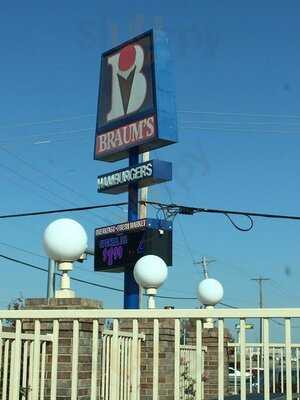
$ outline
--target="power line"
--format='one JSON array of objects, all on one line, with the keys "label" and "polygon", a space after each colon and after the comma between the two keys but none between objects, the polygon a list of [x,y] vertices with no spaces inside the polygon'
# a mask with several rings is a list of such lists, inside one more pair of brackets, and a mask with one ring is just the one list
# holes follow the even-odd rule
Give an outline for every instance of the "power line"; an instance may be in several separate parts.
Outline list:
[{"label": "power line", "polygon": [[86,118],[95,117],[95,114],[86,114],[84,115],[80,115],[71,117],[63,118],[59,118],[48,120],[39,121],[31,122],[23,122],[12,125],[4,125],[0,126],[0,129],[4,129],[15,128],[31,126],[49,124],[58,123]]},{"label": "power line", "polygon": [[[222,214],[226,216],[234,226],[240,230],[249,230],[252,228],[253,224],[251,217],[271,218],[276,219],[300,220],[300,216],[288,215],[281,214],[261,213],[254,212],[250,211],[241,211],[222,209],[214,209],[197,207],[187,206],[175,204],[168,204],[159,202],[147,201],[147,204],[155,206],[159,206],[162,210],[166,212],[168,216],[175,216],[178,214],[189,215],[193,215],[197,213],[207,213]],[[230,217],[230,215],[244,216],[250,218],[251,222],[250,228],[245,229],[238,227]]]},{"label": "power line", "polygon": [[[35,264],[28,263],[21,260],[16,259],[12,257],[6,256],[0,253],[0,257],[9,261],[10,261],[29,267],[38,270],[48,273],[48,269],[34,265]],[[86,281],[85,280],[73,277],[70,277],[71,280],[87,284],[92,286],[96,286],[105,289],[107,289],[120,292],[124,292],[122,291],[124,290],[113,287],[105,285],[98,284],[94,282]],[[61,276],[61,274],[57,273],[56,274],[56,275]]]},{"label": "power line", "polygon": [[203,111],[183,110],[179,110],[179,113],[188,114],[202,115],[205,114],[207,115],[228,116],[259,117],[259,118],[263,117],[270,118],[291,118],[300,119],[300,115],[298,114],[286,114],[264,113],[256,113],[234,112],[225,112]]},{"label": "power line", "polygon": [[[77,282],[104,289],[115,291],[121,293],[125,290],[117,288],[111,286],[99,284],[94,282],[88,281],[78,278],[70,277],[70,279]],[[11,261],[43,272],[48,273],[48,270],[45,268],[37,266],[33,264],[29,263],[7,256],[0,254],[0,257],[9,261]],[[197,297],[184,297],[172,296],[168,296],[156,295],[157,298],[173,300],[197,300]],[[233,309],[238,309],[239,307],[227,304],[227,303],[220,302],[219,304],[225,307]],[[271,317],[270,320],[278,325],[285,326],[283,324]],[[62,274],[56,273],[57,276],[61,276]],[[300,328],[297,325],[292,328]],[[148,296],[145,293],[144,296]]]},{"label": "power line", "polygon": [[[26,181],[33,185],[36,188],[38,188],[43,191],[49,194],[51,194],[51,191],[48,190],[50,189],[45,187],[39,183],[35,182],[27,176],[22,174],[14,169],[2,163],[0,163],[0,168],[2,168],[8,171],[13,174],[19,178],[21,178],[22,182]],[[45,198],[50,202],[58,206],[60,206],[60,204],[55,201],[44,196],[43,197]],[[40,197],[41,197],[39,193],[36,194]],[[56,197],[60,197],[61,199],[61,195]],[[64,201],[66,200],[62,198]],[[56,196],[55,193],[54,196]]]},{"label": "power line", "polygon": [[[0,254],[0,257],[9,261],[11,261],[37,270],[48,273],[48,269],[29,263],[12,257],[7,256],[3,254]],[[71,277],[70,278],[71,280],[97,287],[122,293],[125,290],[114,287],[106,285],[102,285],[97,283],[84,280],[79,278]],[[198,298],[196,297],[188,297],[168,296],[158,295],[155,297],[163,299],[180,300],[198,300]],[[227,304],[227,303],[220,302],[219,304],[224,306],[228,308],[236,309],[240,308],[239,307]],[[56,275],[60,276],[62,274],[56,273]],[[146,293],[145,296],[147,296]]]},{"label": "power line", "polygon": [[[2,139],[0,142],[3,145],[12,143],[16,141],[20,142],[22,140],[26,139],[26,141],[29,139],[35,139],[40,141],[47,140],[52,141],[53,138],[61,136],[67,134],[72,134],[72,140],[74,137],[74,133],[81,133],[94,130],[92,129],[94,128],[91,127],[87,128],[75,129],[63,131],[48,132],[46,133],[35,134],[23,136],[22,137],[18,136],[12,139]],[[42,144],[40,143],[34,142],[33,144]]]},{"label": "power line", "polygon": [[[14,263],[20,264],[33,269],[48,273],[48,269],[21,260],[1,254],[0,253],[0,257],[9,261],[16,262]],[[73,277],[70,277],[71,280],[86,284],[97,287],[101,288],[115,291],[119,292],[123,292],[125,290],[114,287],[106,285],[102,285],[97,283],[88,281],[81,279]],[[163,299],[182,300],[197,300],[197,297],[186,297],[170,296],[166,296],[158,295],[155,297]],[[219,303],[226,306],[234,308],[233,306],[226,305],[222,303]],[[62,274],[56,273],[56,275],[60,276]],[[145,296],[147,296],[146,293]]]},{"label": "power line", "polygon": [[115,203],[100,205],[87,206],[64,209],[60,209],[41,211],[32,212],[15,214],[0,215],[0,219],[14,218],[31,216],[35,216],[51,214],[59,213],[72,212],[84,211],[89,210],[102,208],[115,207],[123,206],[129,204],[126,202],[123,202],[119,203]]},{"label": "power line", "polygon": [[231,125],[241,127],[238,125],[257,126],[271,126],[280,127],[284,126],[282,124],[297,128],[299,128],[300,126],[300,121],[273,121],[275,120],[270,121],[266,120],[267,121],[257,120],[242,120],[244,119],[236,120],[219,120],[213,119],[209,120],[205,120],[201,119],[183,120],[182,123],[187,124],[192,123],[190,124],[200,123],[201,125],[206,124],[211,125],[209,124],[221,125],[219,124],[226,125]]},{"label": "power line", "polygon": [[[298,120],[300,119],[300,115],[267,113],[254,113],[232,112],[200,111],[194,110],[178,110],[178,114],[198,116],[202,119],[194,119],[190,120],[180,119],[180,125],[185,129],[199,129],[212,130],[236,132],[253,133],[248,129],[256,129],[255,125],[264,127],[264,133],[284,133],[298,133],[297,130],[289,130],[300,128]],[[29,126],[36,126],[41,125],[54,124],[86,118],[95,118],[96,114],[84,114],[76,116],[64,118],[56,118],[48,120],[29,122],[23,122],[11,125],[4,125],[0,126],[0,129],[17,128],[21,128]],[[52,140],[54,136],[72,133],[82,132],[95,129],[93,127],[74,130],[41,134],[36,134],[30,136],[26,135],[26,140],[29,137],[34,137],[38,138],[50,136]],[[203,116],[210,117],[210,116],[225,117],[233,117],[235,120],[215,120],[203,120]],[[194,126],[183,126],[188,123],[197,124],[201,124]],[[6,141],[1,141],[0,143],[8,143],[14,141],[9,139]],[[232,129],[231,126],[240,125],[237,130],[233,127]],[[281,124],[289,125],[288,129]],[[216,127],[208,126],[212,124],[217,126]],[[276,130],[276,128],[282,128],[281,130]],[[246,116],[249,120],[244,120]],[[246,128],[249,132],[244,132]],[[235,119],[239,117],[239,121]],[[272,117],[272,121],[268,120]]]},{"label": "power line", "polygon": [[[0,254],[0,257],[9,261],[11,261],[40,271],[48,273],[48,269],[39,266],[11,257],[7,256],[3,254]],[[123,291],[125,290],[114,287],[100,284],[73,277],[70,277],[71,280],[82,283],[101,288],[115,291],[120,292],[125,292]],[[156,297],[164,299],[188,300],[195,300],[198,298],[196,297],[185,297],[163,296],[156,296]],[[57,273],[56,274],[57,276],[61,276],[61,274]]]},{"label": "power line", "polygon": [[[36,182],[27,176],[12,168],[0,163],[0,168],[3,168],[14,174],[17,177],[22,179],[22,181],[26,181],[33,185],[36,188],[38,188],[48,194],[50,194],[54,197],[56,197],[61,200],[69,203],[76,206],[77,204],[71,200],[69,200],[58,194],[52,191],[47,187],[40,184],[40,183]],[[54,200],[44,196],[41,196],[40,193],[36,192],[35,193],[38,197],[42,197],[46,198],[49,202],[54,204],[60,208],[61,204]],[[86,219],[91,218],[89,215],[85,216]]]},{"label": "power line", "polygon": [[234,127],[232,128],[228,126],[221,127],[203,126],[199,125],[201,126],[185,126],[181,127],[182,129],[187,130],[200,130],[205,133],[205,131],[218,131],[218,133],[225,132],[234,133],[241,134],[239,133],[252,134],[264,133],[275,134],[299,134],[300,132],[300,126],[298,130],[291,131],[284,128],[280,130],[268,129],[258,130],[257,128],[253,127],[246,127],[236,128]]},{"label": "power line", "polygon": [[0,244],[0,245],[8,247],[13,249],[16,250],[20,251],[24,253],[38,257],[45,259],[49,258],[48,257],[28,250],[26,250],[22,248],[6,243],[1,241]]},{"label": "power line", "polygon": [[[228,112],[208,111],[188,110],[184,110],[178,110],[178,114],[202,115],[225,116],[241,117],[260,118],[275,118],[296,119],[300,119],[300,114],[289,114],[267,113],[258,113],[236,112]],[[16,128],[30,126],[52,124],[59,123],[69,121],[87,118],[95,118],[97,114],[83,114],[70,117],[59,117],[48,120],[44,120],[29,122],[22,122],[10,125],[10,124],[0,126],[0,129]]]},{"label": "power line", "polygon": [[[180,214],[185,215],[193,215],[197,213],[207,213],[222,214],[226,216],[230,219],[231,223],[240,230],[246,230],[237,226],[228,215],[234,215],[250,217],[258,217],[276,219],[300,220],[300,216],[287,215],[281,214],[260,213],[245,211],[240,211],[221,209],[214,209],[204,208],[185,206],[174,204],[167,204],[158,202],[148,201],[143,201],[143,203],[160,207],[169,213],[167,216]],[[101,205],[96,205],[53,210],[39,211],[24,213],[10,214],[0,215],[0,219],[21,217],[42,215],[49,214],[69,212],[80,211],[95,209],[99,208],[118,207],[123,206],[129,204],[126,202],[121,202],[119,203],[113,203]]]},{"label": "power line", "polygon": [[[75,206],[78,204],[73,201],[65,198],[59,194],[52,191],[47,187],[42,185],[38,182],[36,182],[30,178],[26,175],[22,174],[18,171],[1,163],[0,162],[0,167],[5,169],[17,176],[17,177],[22,179],[22,181],[26,181],[28,182],[36,188],[37,188],[63,201],[71,204]],[[57,202],[57,201],[47,198],[48,201],[54,204],[59,207],[62,205]],[[34,193],[36,194],[40,197],[40,193]],[[89,218],[91,216],[85,216],[85,218]],[[24,162],[28,164],[26,161]],[[10,153],[9,151],[6,152]],[[1,145],[0,148],[1,150]]]},{"label": "power line", "polygon": [[[32,170],[40,174],[45,176],[52,181],[58,185],[62,187],[88,202],[88,198],[82,194],[83,193],[78,192],[71,187],[62,182],[48,174],[48,173],[41,170],[34,165],[13,152],[0,145],[0,149],[16,159],[24,164]],[[95,213],[91,213],[94,215],[98,218],[102,219],[105,222],[111,224],[112,222],[106,218],[102,217]],[[67,201],[74,205],[76,205],[77,204],[72,201],[68,200]],[[57,196],[56,192],[52,192],[55,196]]]}]

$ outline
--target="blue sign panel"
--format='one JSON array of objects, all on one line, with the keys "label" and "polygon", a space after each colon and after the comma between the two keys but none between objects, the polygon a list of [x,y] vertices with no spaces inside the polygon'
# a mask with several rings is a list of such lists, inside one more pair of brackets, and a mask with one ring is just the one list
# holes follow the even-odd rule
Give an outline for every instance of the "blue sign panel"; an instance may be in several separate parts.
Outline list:
[{"label": "blue sign panel", "polygon": [[132,183],[136,183],[139,189],[140,188],[169,181],[172,179],[172,163],[158,160],[153,160],[142,163],[106,174],[98,176],[98,193],[119,194],[128,191],[128,185]]},{"label": "blue sign panel", "polygon": [[168,221],[155,219],[142,219],[140,220],[99,228],[95,230],[95,246],[94,269],[96,271],[121,272],[134,265],[143,255],[154,254],[163,258],[167,265],[172,265],[172,223]]},{"label": "blue sign panel", "polygon": [[140,153],[171,144],[177,141],[177,127],[174,83],[171,72],[172,64],[169,53],[167,39],[164,33],[151,30],[107,52],[102,55],[96,131],[94,156],[96,160],[109,161],[111,162],[126,158],[130,149],[137,147]]}]

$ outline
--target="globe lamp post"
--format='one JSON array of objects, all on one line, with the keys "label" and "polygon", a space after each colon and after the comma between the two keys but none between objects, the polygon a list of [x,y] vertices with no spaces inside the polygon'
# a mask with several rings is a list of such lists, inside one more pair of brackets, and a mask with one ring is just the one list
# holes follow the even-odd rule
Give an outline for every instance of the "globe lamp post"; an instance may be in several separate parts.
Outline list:
[{"label": "globe lamp post", "polygon": [[[199,301],[207,308],[214,308],[214,306],[222,300],[224,293],[223,287],[219,281],[215,279],[211,278],[206,278],[199,283],[197,292]],[[207,318],[206,322],[204,324],[204,328],[213,328],[213,321],[211,318]]]},{"label": "globe lamp post", "polygon": [[148,309],[155,309],[155,297],[158,289],[165,281],[167,277],[168,273],[168,269],[166,264],[163,259],[157,256],[153,255],[147,255],[140,258],[135,265],[134,270],[134,277],[137,283],[145,289],[148,296]]},{"label": "globe lamp post", "polygon": [[68,273],[72,270],[74,261],[78,260],[87,249],[87,235],[83,227],[76,221],[71,219],[63,218],[64,219],[59,219],[49,224],[45,230],[43,238],[43,242],[46,253],[49,257],[57,262],[58,268],[62,273],[61,282],[61,289],[55,292],[55,298],[71,298],[75,297],[75,292],[70,287],[70,279]]}]

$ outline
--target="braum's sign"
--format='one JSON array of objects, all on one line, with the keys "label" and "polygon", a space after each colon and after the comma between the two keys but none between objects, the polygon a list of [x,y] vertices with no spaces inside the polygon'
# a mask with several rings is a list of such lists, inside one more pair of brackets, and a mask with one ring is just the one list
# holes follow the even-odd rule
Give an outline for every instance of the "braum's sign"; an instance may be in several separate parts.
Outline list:
[{"label": "braum's sign", "polygon": [[[95,159],[107,161],[115,161],[127,157],[129,148],[138,146],[141,153],[146,151],[173,143],[177,140],[176,133],[177,129],[176,122],[175,97],[168,66],[171,62],[168,55],[166,39],[162,33],[154,33],[150,31],[129,41],[107,52],[102,55],[95,146]],[[163,119],[159,116],[163,115]]]}]

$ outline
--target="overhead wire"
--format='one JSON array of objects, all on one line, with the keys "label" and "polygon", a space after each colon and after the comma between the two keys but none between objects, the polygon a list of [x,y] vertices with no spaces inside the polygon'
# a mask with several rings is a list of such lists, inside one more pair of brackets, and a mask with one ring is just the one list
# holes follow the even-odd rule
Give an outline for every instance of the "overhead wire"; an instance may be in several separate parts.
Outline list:
[{"label": "overhead wire", "polygon": [[192,123],[190,124],[200,123],[201,125],[206,124],[210,125],[213,124],[218,125],[222,124],[230,126],[231,125],[239,127],[239,125],[256,126],[275,126],[280,127],[283,125],[294,126],[298,128],[300,127],[300,120],[298,121],[274,121],[272,118],[272,121],[265,120],[265,121],[257,119],[258,120],[245,120],[242,118],[238,120],[230,120],[224,119],[226,120],[216,119],[210,119],[205,120],[201,119],[194,119],[186,120],[184,119],[179,121],[180,124],[187,124]]},{"label": "overhead wire", "polygon": [[[48,269],[20,260],[13,257],[10,257],[3,254],[0,254],[0,258],[20,264],[33,269],[48,273]],[[70,279],[77,282],[86,284],[104,289],[110,290],[123,293],[124,291],[123,289],[97,283],[78,278],[72,277],[70,277]],[[188,300],[194,300],[198,299],[196,297],[192,298],[193,297],[183,297],[163,296],[159,295],[155,297],[166,299]],[[56,273],[56,275],[60,276],[62,274]]]},{"label": "overhead wire", "polygon": [[[79,197],[87,201],[89,201],[89,200],[86,196],[79,192],[75,190],[71,187],[57,179],[52,176],[46,172],[36,167],[31,163],[13,152],[0,145],[0,149],[16,159],[21,162],[35,172],[39,173],[39,174],[43,175],[53,182],[61,187],[62,187],[67,190]],[[98,218],[102,219],[105,222],[110,224],[113,222],[112,221],[104,217],[92,212],[92,214]],[[77,204],[72,201],[68,200],[70,203],[75,205]]]},{"label": "overhead wire", "polygon": [[[297,126],[300,115],[294,114],[257,113],[237,112],[224,112],[210,111],[188,110],[179,110],[176,112],[183,117],[179,118],[179,126],[184,129],[200,129],[236,132],[242,132],[246,133],[245,129],[252,133],[248,130],[253,128],[257,129],[257,125],[263,127],[265,133],[299,133],[289,128],[300,129],[300,125]],[[64,122],[68,122],[85,118],[96,118],[96,114],[85,114],[81,115],[63,118],[54,118],[49,120],[45,120],[29,122],[23,122],[15,124],[0,126],[0,129],[19,128],[51,124],[56,124]],[[37,135],[32,135],[32,137],[40,137],[54,136],[72,133],[82,133],[89,130],[94,130],[94,127],[61,132],[45,133]],[[222,117],[223,120],[216,119],[212,120],[208,119],[203,119],[203,116],[208,117]],[[196,119],[185,120],[185,115],[197,116]],[[29,136],[27,135],[17,139],[18,141],[23,138],[27,140]],[[196,124],[195,126],[189,126],[185,124]],[[237,130],[232,125],[238,125]],[[9,139],[8,142],[12,142],[15,140]],[[282,128],[277,131],[276,128]],[[272,121],[268,120],[272,117]],[[210,126],[215,124],[215,127]],[[5,143],[3,140],[0,143]],[[231,119],[227,120],[229,116]]]},{"label": "overhead wire", "polygon": [[[100,288],[122,293],[125,291],[123,289],[97,283],[74,277],[70,277],[71,280],[77,282]],[[7,256],[3,254],[0,254],[0,258],[17,263],[33,269],[48,273],[47,269],[15,258]],[[160,299],[175,300],[193,300],[191,301],[197,300],[197,297],[166,296],[160,295],[155,296]],[[225,307],[234,309],[238,309],[239,307],[222,302],[218,303]],[[275,319],[270,317],[270,320],[278,325],[284,325]],[[59,272],[54,274],[58,276],[62,276]],[[297,329],[300,328],[299,326],[292,326]],[[145,294],[143,295],[147,297],[149,295]]]},{"label": "overhead wire", "polygon": [[87,118],[95,117],[95,114],[82,114],[84,115],[71,116],[73,117],[56,118],[48,120],[44,120],[31,122],[23,122],[15,124],[1,125],[0,124],[0,129],[5,129],[16,128],[39,125],[51,124],[55,123],[59,123],[68,121],[72,121],[80,119]]},{"label": "overhead wire", "polygon": [[[267,118],[275,118],[279,119],[283,118],[288,119],[300,119],[300,114],[291,114],[269,113],[261,113],[239,112],[230,112],[208,111],[204,111],[184,109],[179,109],[176,111],[180,114],[201,115],[207,115],[227,117],[234,117]],[[20,128],[21,127],[40,125],[54,124],[63,122],[67,122],[87,118],[96,118],[96,114],[92,113],[87,114],[81,114],[69,117],[58,117],[50,119],[44,120],[35,121],[27,122],[21,122],[13,124],[0,125],[0,129]]]},{"label": "overhead wire", "polygon": [[233,116],[254,117],[258,118],[256,117],[262,118],[260,117],[273,118],[289,118],[300,119],[300,114],[290,114],[268,113],[258,113],[236,112],[226,112],[206,111],[184,110],[179,110],[180,113],[187,114],[203,115],[204,114],[208,115],[221,116]]},{"label": "overhead wire", "polygon": [[[16,170],[6,165],[1,162],[0,164],[0,168],[4,169],[8,171],[19,178],[23,179],[22,180],[22,182],[26,181],[33,185],[34,187],[38,188],[44,192],[48,193],[46,194],[51,194],[51,191],[47,188],[39,183],[32,180],[32,179]],[[48,201],[56,205],[56,206],[60,206],[60,204],[55,201],[55,200],[47,198]],[[60,195],[56,195],[56,194],[53,196],[63,199]]]},{"label": "overhead wire", "polygon": [[[49,187],[44,186],[28,177],[28,176],[23,174],[16,170],[3,164],[4,163],[0,163],[0,168],[6,169],[7,170],[23,180],[28,182],[36,188],[38,188],[44,192],[53,196],[54,197],[59,199],[65,202],[75,205],[78,205],[74,201],[67,199],[61,195],[50,190]],[[52,199],[47,198],[47,201],[59,207],[61,207],[61,204],[56,201]],[[89,216],[85,216],[86,219]],[[40,197],[38,193],[37,195]]]},{"label": "overhead wire", "polygon": [[[45,272],[48,272],[48,269],[20,260],[13,257],[10,257],[0,253],[0,257],[6,260],[14,262],[25,266],[34,269]],[[82,283],[105,289],[112,290],[118,292],[124,292],[124,290],[122,289],[106,285],[99,284],[94,282],[87,281],[83,279],[72,277],[70,277],[71,280]],[[170,296],[166,296],[158,295],[155,297],[163,299],[184,300],[197,300],[197,297],[188,297]],[[60,275],[62,274],[56,273],[56,275]]]},{"label": "overhead wire", "polygon": [[40,258],[47,259],[48,257],[34,252],[29,250],[24,249],[11,244],[5,243],[7,242],[0,241],[0,245],[10,248],[15,250],[20,251],[26,254],[32,255]]},{"label": "overhead wire", "polygon": [[[46,133],[40,134],[24,135],[21,137],[19,136],[15,138],[3,139],[3,137],[0,141],[1,146],[2,145],[6,145],[13,142],[22,140],[35,139],[37,140],[40,139],[40,141],[45,140],[52,140],[53,138],[62,136],[68,134],[81,133],[89,131],[92,131],[93,129],[94,128],[90,127],[89,128],[75,129],[61,131],[57,131]],[[39,144],[34,142],[33,142],[33,144]],[[71,137],[74,138],[74,136]]]},{"label": "overhead wire", "polygon": [[102,208],[115,207],[123,206],[129,204],[126,202],[122,202],[118,203],[114,203],[98,205],[87,206],[70,208],[60,209],[49,210],[43,211],[28,212],[12,214],[0,215],[0,219],[15,218],[44,215],[51,214],[70,212],[86,211],[87,210],[98,209]]},{"label": "overhead wire", "polygon": [[[20,260],[17,259],[12,257],[7,256],[3,254],[0,254],[0,257],[6,260],[14,262],[40,271],[47,272],[48,274],[48,269]],[[112,290],[112,291],[123,292],[123,291],[124,290],[113,287],[106,285],[99,284],[81,279],[80,278],[70,277],[71,280],[87,284],[93,286],[100,287],[100,288]],[[62,274],[56,273],[56,275],[60,275]]]},{"label": "overhead wire", "polygon": [[[228,215],[244,216],[251,220],[250,228],[251,230],[253,226],[253,222],[252,217],[268,218],[275,219],[300,220],[300,216],[296,215],[279,214],[269,213],[263,213],[248,211],[241,211],[225,209],[215,209],[198,207],[181,205],[175,204],[174,203],[170,204],[158,202],[148,201],[144,201],[141,203],[157,206],[167,210],[171,213],[181,214],[186,215],[193,215],[197,213],[201,213],[224,214],[228,219]],[[249,229],[245,229],[238,227],[232,220],[232,218],[229,218],[230,222],[238,229],[244,231],[248,231]]]},{"label": "overhead wire", "polygon": [[262,134],[260,133],[269,134],[299,134],[300,132],[300,126],[298,131],[290,131],[286,129],[276,130],[269,130],[265,129],[258,131],[260,130],[255,129],[255,131],[251,131],[251,129],[240,128],[220,127],[214,127],[208,126],[210,127],[204,126],[199,125],[197,126],[182,126],[181,129],[188,130],[196,130],[200,131],[200,129],[202,133],[205,133],[205,131],[217,131],[217,134],[218,133],[226,132],[235,134],[233,133],[241,134],[239,133],[252,134]]},{"label": "overhead wire", "polygon": [[[275,219],[300,220],[300,216],[296,215],[279,214],[269,213],[261,213],[249,211],[241,211],[225,209],[215,209],[205,208],[190,206],[180,205],[173,203],[169,204],[165,203],[150,201],[140,201],[141,204],[148,204],[154,206],[158,206],[164,208],[173,209],[176,214],[189,215],[193,215],[197,213],[205,213],[222,214],[228,216],[225,214],[232,215],[250,217],[255,217]],[[117,207],[123,206],[129,204],[126,202],[120,202],[118,203],[111,203],[99,205],[83,206],[82,207],[66,208],[49,210],[9,214],[0,215],[0,219],[42,215],[48,214],[59,213],[88,210],[100,208]]]}]

